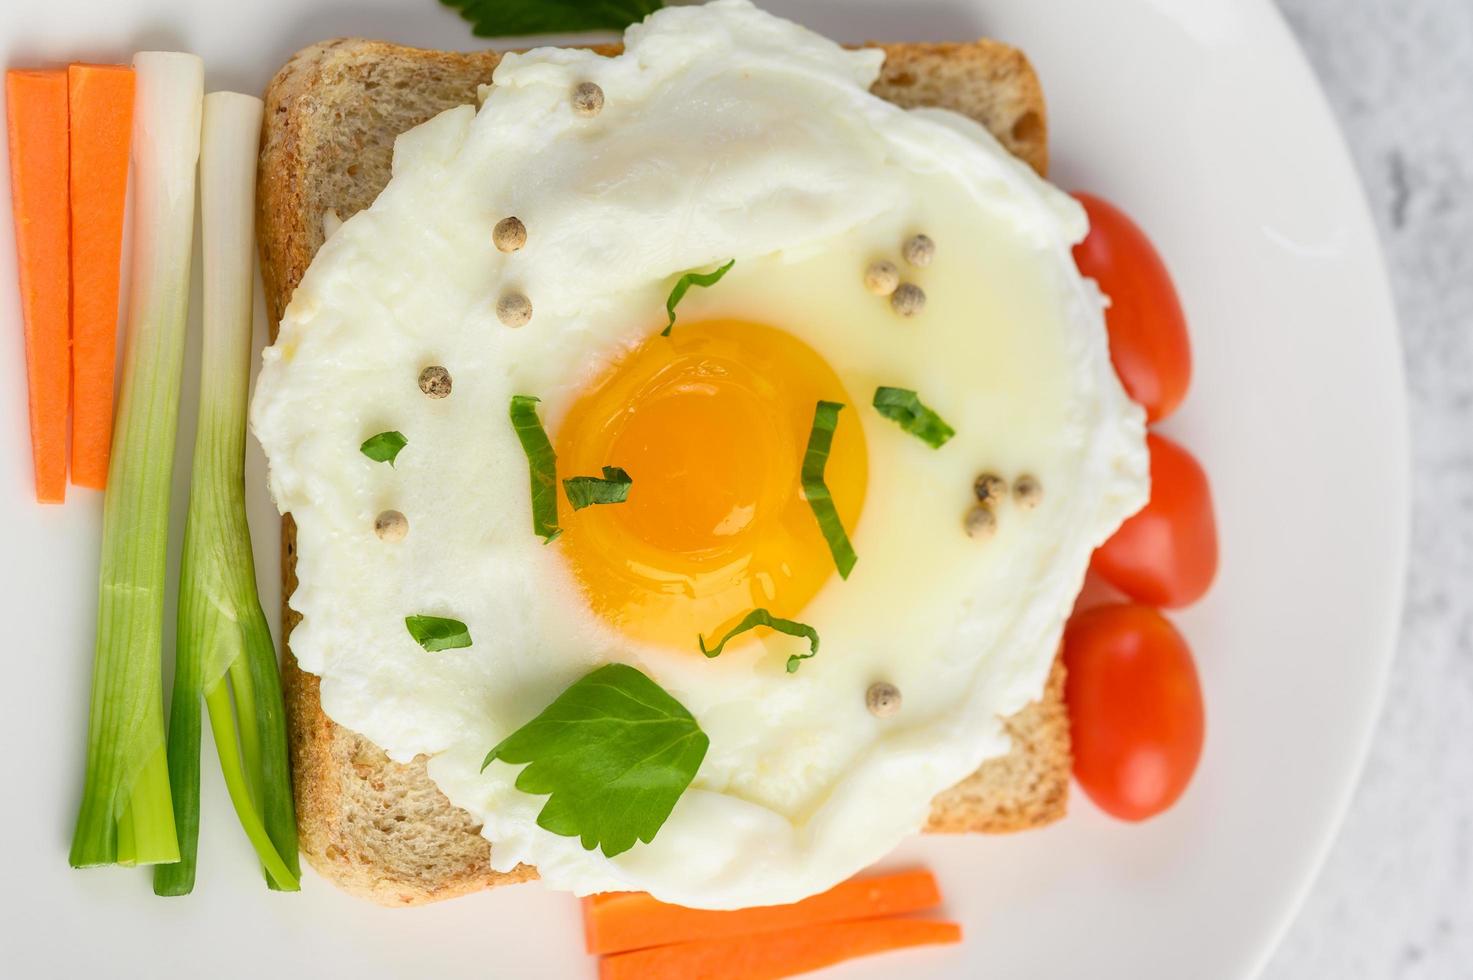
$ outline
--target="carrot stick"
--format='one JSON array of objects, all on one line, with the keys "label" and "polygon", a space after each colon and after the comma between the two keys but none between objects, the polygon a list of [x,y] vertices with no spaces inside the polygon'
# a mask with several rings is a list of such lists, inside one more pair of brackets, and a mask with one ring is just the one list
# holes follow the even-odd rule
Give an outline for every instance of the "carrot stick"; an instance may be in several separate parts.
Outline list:
[{"label": "carrot stick", "polygon": [[29,393],[30,424],[37,500],[42,503],[62,503],[65,496],[67,464],[67,427],[70,387],[69,320],[68,121],[67,71],[8,70],[6,74],[7,115],[14,218],[24,326]]},{"label": "carrot stick", "polygon": [[932,873],[920,870],[850,880],[820,894],[793,904],[726,911],[697,910],[663,903],[644,893],[613,893],[594,896],[585,902],[585,934],[589,953],[613,953],[699,939],[719,939],[816,924],[914,912],[938,907],[942,900]]},{"label": "carrot stick", "polygon": [[687,942],[606,956],[600,962],[600,980],[777,980],[862,956],[913,946],[958,943],[962,932],[957,923],[907,918],[883,918],[803,926],[754,936]]},{"label": "carrot stick", "polygon": [[72,313],[72,416],[71,479],[75,485],[98,489],[106,487],[112,428],[121,251],[134,92],[134,73],[129,67],[74,64],[68,70],[70,113],[70,185]]}]

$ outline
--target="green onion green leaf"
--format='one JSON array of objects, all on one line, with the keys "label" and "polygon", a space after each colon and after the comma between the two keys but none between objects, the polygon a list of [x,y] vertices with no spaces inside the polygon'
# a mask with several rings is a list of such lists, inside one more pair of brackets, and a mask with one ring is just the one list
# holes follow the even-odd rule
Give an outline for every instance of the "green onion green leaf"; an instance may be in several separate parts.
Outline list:
[{"label": "green onion green leaf", "polygon": [[735,260],[733,259],[709,273],[687,272],[678,279],[667,300],[668,326],[661,332],[661,336],[669,336],[676,321],[676,307],[691,286],[709,287],[718,282],[734,265]]},{"label": "green onion green leaf", "polygon": [[427,652],[439,652],[444,650],[471,647],[472,641],[466,624],[454,619],[423,615],[412,615],[405,618],[406,628],[411,635]]},{"label": "green onion green leaf", "polygon": [[556,455],[536,411],[537,397],[515,394],[510,401],[509,416],[529,464],[533,528],[535,533],[549,543],[562,533],[558,523],[556,483]]},{"label": "green onion green leaf", "polygon": [[180,859],[166,754],[161,670],[172,473],[188,312],[204,71],[199,57],[150,51],[136,56],[133,246],[126,331],[109,475],[103,508],[97,620],[84,783],[69,858],[72,867],[172,863]]},{"label": "green onion green leaf", "polygon": [[847,578],[857,561],[857,556],[839,517],[831,495],[824,481],[824,472],[838,420],[838,414],[844,404],[819,400],[816,407],[815,415],[801,470],[801,483],[806,498],[815,516],[833,557],[841,578]]},{"label": "green onion green leaf", "polygon": [[550,796],[537,817],[538,826],[560,836],[578,837],[587,851],[599,847],[610,858],[631,849],[636,841],[651,842],[698,771],[710,741],[691,714],[667,692],[639,670],[623,664],[609,664],[575,682],[537,716],[491,749],[481,770],[497,759],[509,764],[527,764],[515,780],[516,789],[529,794]]},{"label": "green onion green leaf", "polygon": [[706,647],[703,634],[697,637],[701,652],[709,659],[719,655],[729,641],[738,635],[758,627],[766,627],[790,636],[809,639],[809,652],[802,654],[795,654],[789,657],[786,666],[787,673],[795,673],[802,661],[813,657],[819,650],[819,635],[813,627],[803,623],[773,616],[765,608],[757,608],[750,612],[713,647]]},{"label": "green onion green leaf", "polygon": [[876,388],[872,406],[882,415],[898,423],[904,431],[914,435],[934,448],[939,448],[955,435],[955,430],[931,409],[923,404],[914,390],[883,386]]},{"label": "green onion green leaf", "polygon": [[579,476],[563,480],[563,486],[569,502],[575,511],[594,505],[615,504],[627,501],[632,481],[628,473],[619,467],[606,466],[602,468],[603,477]]},{"label": "green onion green leaf", "polygon": [[363,455],[376,462],[387,462],[392,466],[401,450],[407,445],[407,438],[401,433],[397,431],[387,431],[376,434],[361,444],[360,449]]},{"label": "green onion green leaf", "polygon": [[252,330],[255,177],[263,106],[258,98],[220,91],[205,97],[199,179],[204,268],[200,399],[178,592],[175,670],[168,723],[168,770],[179,837],[180,861],[155,867],[154,890],[157,895],[187,895],[195,884],[200,816],[200,756],[205,711],[229,797],[272,890],[299,891],[300,870],[287,741],[286,716],[275,647],[259,597],[245,502],[244,456]]},{"label": "green onion green leaf", "polygon": [[441,0],[445,5],[455,9],[470,23],[474,34],[479,37],[501,37],[553,33],[569,33],[597,30],[621,30],[661,7],[662,0],[536,0]]}]

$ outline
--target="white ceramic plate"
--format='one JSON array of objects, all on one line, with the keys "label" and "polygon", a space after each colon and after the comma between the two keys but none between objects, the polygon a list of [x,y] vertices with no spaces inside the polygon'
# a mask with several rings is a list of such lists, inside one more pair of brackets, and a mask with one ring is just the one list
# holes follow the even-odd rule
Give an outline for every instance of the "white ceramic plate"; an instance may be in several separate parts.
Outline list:
[{"label": "white ceramic plate", "polygon": [[[932,3],[868,0],[773,0],[770,7],[840,39],[942,40],[991,35],[1023,47],[1038,68],[1049,100],[1056,181],[1113,197],[1146,227],[1172,266],[1192,327],[1197,379],[1185,408],[1164,427],[1196,452],[1212,474],[1222,542],[1222,573],[1206,601],[1175,617],[1194,645],[1207,701],[1208,741],[1197,780],[1176,809],[1143,827],[1111,822],[1077,793],[1070,818],[1045,831],[1004,838],[921,839],[905,846],[892,863],[924,862],[941,876],[950,914],[966,923],[964,945],[845,965],[835,977],[959,977],[1236,978],[1255,973],[1290,920],[1335,832],[1373,728],[1398,622],[1406,535],[1408,461],[1398,334],[1371,223],[1347,154],[1311,73],[1268,0],[942,0]],[[0,971],[12,976],[428,976],[593,977],[593,962],[582,954],[576,901],[533,884],[415,910],[384,911],[343,895],[309,873],[301,896],[270,895],[261,885],[213,765],[206,762],[199,886],[189,899],[155,900],[143,871],[69,871],[65,860],[80,784],[95,608],[100,495],[73,489],[65,507],[40,509],[32,501],[22,348],[7,195],[0,197],[0,530],[0,635],[5,636],[0,703],[6,886],[0,894]],[[135,48],[179,47],[205,56],[209,87],[258,92],[293,49],[329,36],[364,35],[433,47],[474,47],[467,29],[432,0],[27,0],[2,6],[0,40],[8,65],[126,59]],[[265,495],[261,459],[253,444],[248,476],[263,599],[270,609],[279,594],[275,513]],[[176,467],[176,557],[188,466]],[[192,446],[192,409],[186,406],[179,445]]]}]

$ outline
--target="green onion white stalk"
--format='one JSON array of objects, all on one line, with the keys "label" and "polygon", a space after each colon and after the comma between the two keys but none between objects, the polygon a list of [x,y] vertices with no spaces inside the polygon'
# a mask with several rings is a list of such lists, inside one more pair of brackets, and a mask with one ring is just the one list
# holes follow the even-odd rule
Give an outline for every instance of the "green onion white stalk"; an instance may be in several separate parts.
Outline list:
[{"label": "green onion white stalk", "polygon": [[199,414],[179,592],[176,669],[169,723],[168,764],[179,828],[181,861],[155,869],[155,891],[162,895],[186,894],[193,888],[197,857],[201,729],[204,704],[229,794],[241,824],[265,870],[270,888],[298,890],[300,870],[288,764],[285,719],[275,649],[258,596],[244,497],[244,450],[252,328],[254,191],[262,102],[254,97],[221,91],[205,97],[200,165],[204,273],[204,312]]},{"label": "green onion white stalk", "polygon": [[161,681],[161,652],[170,490],[187,315],[204,71],[199,57],[173,53],[142,53],[135,57],[136,89],[133,130],[134,190],[132,261],[121,384],[105,502],[98,617],[84,789],[70,854],[73,867],[177,862],[179,856],[166,762]]}]

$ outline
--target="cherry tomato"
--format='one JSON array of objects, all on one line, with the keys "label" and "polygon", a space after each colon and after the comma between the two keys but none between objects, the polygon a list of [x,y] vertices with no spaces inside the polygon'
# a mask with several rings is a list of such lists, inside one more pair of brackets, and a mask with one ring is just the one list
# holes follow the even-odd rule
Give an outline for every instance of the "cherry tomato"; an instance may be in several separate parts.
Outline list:
[{"label": "cherry tomato", "polygon": [[1094,554],[1091,569],[1132,599],[1167,608],[1184,606],[1198,600],[1212,584],[1218,566],[1218,546],[1213,505],[1206,473],[1187,450],[1154,432],[1146,436],[1150,457],[1151,497],[1144,508],[1125,522]]},{"label": "cherry tomato", "polygon": [[1204,708],[1192,655],[1182,635],[1157,611],[1145,606],[1119,604],[1094,608],[1072,618],[1065,630],[1066,699],[1071,725],[1075,775],[1087,795],[1104,811],[1123,820],[1142,821],[1169,808],[1187,787],[1197,767],[1204,738]]},{"label": "cherry tomato", "polygon": [[1088,194],[1075,193],[1090,218],[1090,233],[1072,252],[1081,273],[1096,280],[1111,302],[1106,314],[1111,359],[1128,395],[1146,409],[1148,420],[1154,422],[1171,415],[1185,396],[1191,377],[1191,353],[1184,314],[1166,266],[1145,234],[1124,212],[1100,198]]}]

